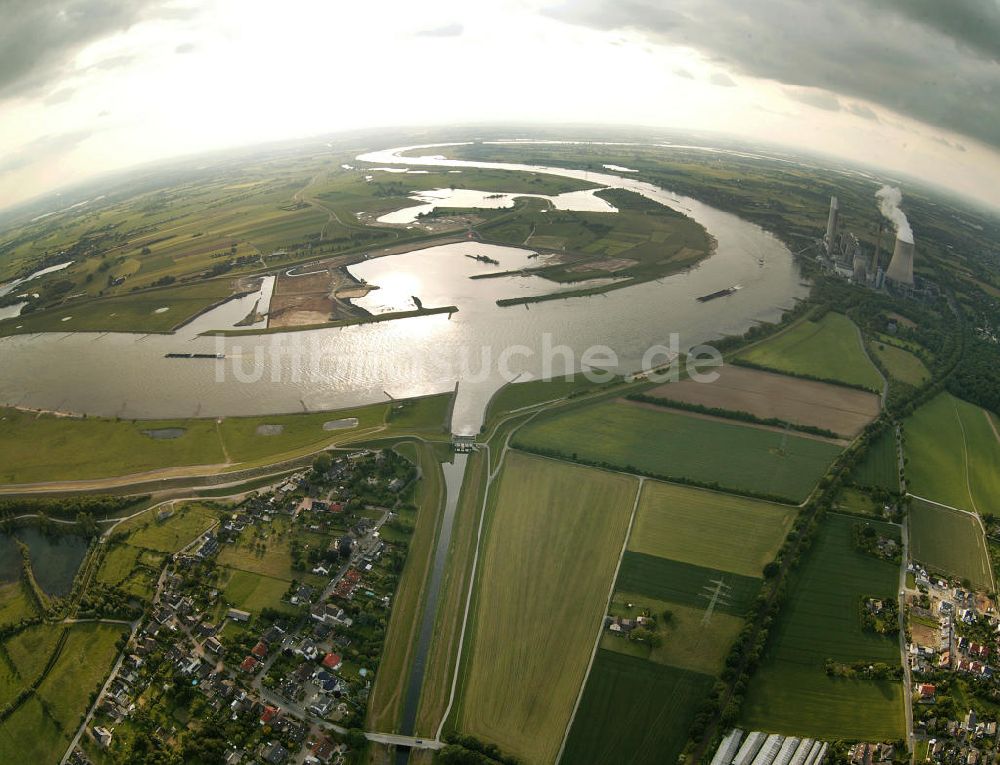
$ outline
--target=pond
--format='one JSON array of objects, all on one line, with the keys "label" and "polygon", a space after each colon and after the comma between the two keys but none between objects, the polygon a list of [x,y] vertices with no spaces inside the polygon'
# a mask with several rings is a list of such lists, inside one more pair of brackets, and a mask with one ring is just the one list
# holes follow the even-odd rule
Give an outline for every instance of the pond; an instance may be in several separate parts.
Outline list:
[{"label": "pond", "polygon": [[35,525],[17,529],[13,534],[0,536],[0,582],[16,581],[21,574],[21,559],[17,539],[27,545],[35,579],[46,594],[55,597],[64,597],[70,593],[74,579],[89,547],[88,539],[70,534],[45,535]]}]

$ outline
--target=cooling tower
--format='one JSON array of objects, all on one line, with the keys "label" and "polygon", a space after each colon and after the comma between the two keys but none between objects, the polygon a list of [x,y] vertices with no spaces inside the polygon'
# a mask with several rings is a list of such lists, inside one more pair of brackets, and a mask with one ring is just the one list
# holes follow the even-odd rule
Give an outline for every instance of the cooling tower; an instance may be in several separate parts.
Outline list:
[{"label": "cooling tower", "polygon": [[892,257],[886,272],[886,279],[896,285],[908,287],[913,287],[913,269],[914,243],[902,240],[897,236]]}]

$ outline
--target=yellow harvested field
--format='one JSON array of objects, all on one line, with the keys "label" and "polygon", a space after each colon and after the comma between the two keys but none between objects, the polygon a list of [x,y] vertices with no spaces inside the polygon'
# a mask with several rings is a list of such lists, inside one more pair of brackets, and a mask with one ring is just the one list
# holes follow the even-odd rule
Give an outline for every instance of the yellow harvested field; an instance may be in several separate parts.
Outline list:
[{"label": "yellow harvested field", "polygon": [[701,383],[690,379],[659,386],[649,391],[649,395],[684,403],[735,411],[744,411],[763,419],[775,418],[797,424],[826,429],[845,436],[855,436],[879,414],[880,397],[867,391],[733,365],[726,365],[718,369],[719,379],[710,383]]},{"label": "yellow harvested field", "polygon": [[791,527],[797,512],[795,508],[768,502],[655,481],[647,481],[644,486],[628,547],[630,551],[653,555],[695,565],[758,578],[765,564],[773,559]]},{"label": "yellow harvested field", "polygon": [[528,765],[547,765],[555,761],[597,638],[635,499],[637,482],[629,477],[514,452],[507,456],[480,565],[478,593],[457,726],[460,731],[497,744],[504,752],[518,757]]}]

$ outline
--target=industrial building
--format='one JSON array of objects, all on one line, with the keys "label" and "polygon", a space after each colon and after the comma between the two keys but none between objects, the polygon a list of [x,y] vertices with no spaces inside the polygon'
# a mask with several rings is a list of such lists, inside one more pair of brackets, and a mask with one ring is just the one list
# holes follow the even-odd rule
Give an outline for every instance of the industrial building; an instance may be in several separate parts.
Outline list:
[{"label": "industrial building", "polygon": [[711,765],[821,765],[826,757],[828,747],[827,743],[810,738],[786,737],[779,734],[769,734],[757,731],[752,732],[743,739],[744,733],[741,729],[735,729],[723,738],[711,761]]},{"label": "industrial building", "polygon": [[875,247],[871,250],[861,243],[853,232],[842,230],[839,203],[837,196],[831,196],[826,230],[821,245],[821,252],[816,261],[824,268],[855,284],[877,290],[889,289],[897,293],[911,295],[916,287],[913,272],[915,248],[912,238],[896,236],[891,258],[885,263],[882,245],[883,234],[891,225],[884,220],[879,223]]}]

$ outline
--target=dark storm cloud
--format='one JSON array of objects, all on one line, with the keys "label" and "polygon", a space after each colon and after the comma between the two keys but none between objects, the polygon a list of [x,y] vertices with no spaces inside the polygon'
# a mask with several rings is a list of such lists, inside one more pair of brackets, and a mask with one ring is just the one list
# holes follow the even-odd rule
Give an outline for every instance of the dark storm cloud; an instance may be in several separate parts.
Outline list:
[{"label": "dark storm cloud", "polygon": [[[1000,5],[994,0],[849,0],[837,3],[797,0],[673,0],[668,6],[660,0],[577,0],[552,6],[546,13],[563,21],[606,30],[636,29],[664,43],[689,47],[731,72],[778,81],[784,85],[827,90],[838,103],[843,97],[867,100],[923,121],[962,133],[1000,148]],[[845,107],[861,117],[875,118],[865,106]]]},{"label": "dark storm cloud", "polygon": [[453,23],[442,26],[423,30],[416,33],[417,37],[436,37],[440,38],[449,37],[457,37],[462,35],[464,31],[464,25],[457,23]]},{"label": "dark storm cloud", "polygon": [[[90,43],[124,30],[141,21],[160,18],[181,18],[189,16],[189,12],[166,3],[162,0],[6,0],[0,13],[0,98],[29,94],[52,85],[70,71],[73,56]],[[97,65],[100,69],[123,64],[123,56]]]},{"label": "dark storm cloud", "polygon": [[51,157],[66,154],[92,135],[94,131],[88,130],[81,130],[64,133],[41,136],[23,145],[14,152],[5,157],[0,159],[0,176],[27,167],[43,157]]}]

